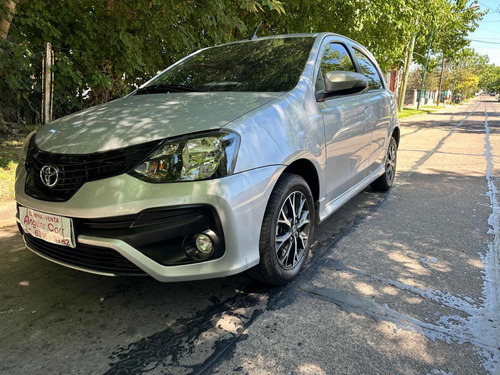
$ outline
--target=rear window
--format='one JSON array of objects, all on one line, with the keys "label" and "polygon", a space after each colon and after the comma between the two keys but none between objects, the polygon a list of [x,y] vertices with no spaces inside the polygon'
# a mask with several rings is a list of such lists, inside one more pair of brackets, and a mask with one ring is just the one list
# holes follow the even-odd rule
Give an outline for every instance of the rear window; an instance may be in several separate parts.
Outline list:
[{"label": "rear window", "polygon": [[354,48],[354,53],[356,57],[361,68],[362,72],[368,80],[369,84],[369,89],[372,90],[379,89],[383,88],[381,79],[378,72],[376,68],[369,58],[364,54],[358,50]]},{"label": "rear window", "polygon": [[201,91],[243,91],[266,92],[283,92],[292,90],[298,82],[306,63],[314,41],[314,37],[299,37],[297,38],[282,38],[258,40],[209,48],[196,54],[164,73],[148,84],[148,86],[159,85],[182,85]]}]

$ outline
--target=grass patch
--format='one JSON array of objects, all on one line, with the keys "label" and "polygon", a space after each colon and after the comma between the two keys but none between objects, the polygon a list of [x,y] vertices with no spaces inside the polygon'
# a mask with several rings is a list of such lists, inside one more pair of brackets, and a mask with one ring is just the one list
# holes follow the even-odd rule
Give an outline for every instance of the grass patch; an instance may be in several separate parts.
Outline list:
[{"label": "grass patch", "polygon": [[447,107],[441,104],[438,106],[434,105],[420,106],[420,108],[419,109],[431,111],[435,111],[439,109],[443,109]]},{"label": "grass patch", "polygon": [[14,193],[15,171],[18,164],[24,136],[10,136],[5,138],[0,138],[0,203],[6,202],[14,199]]},{"label": "grass patch", "polygon": [[429,113],[434,111],[435,110],[425,109],[414,109],[404,108],[403,111],[398,113],[398,117],[399,119],[417,115]]}]

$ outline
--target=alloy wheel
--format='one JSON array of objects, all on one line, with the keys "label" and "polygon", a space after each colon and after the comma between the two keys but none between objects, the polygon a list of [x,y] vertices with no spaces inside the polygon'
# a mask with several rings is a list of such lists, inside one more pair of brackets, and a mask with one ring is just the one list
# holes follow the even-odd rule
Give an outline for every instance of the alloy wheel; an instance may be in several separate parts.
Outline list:
[{"label": "alloy wheel", "polygon": [[386,157],[386,174],[387,182],[391,185],[393,181],[395,176],[396,164],[396,157],[397,159],[396,152],[396,146],[395,142],[391,142],[388,149]]},{"label": "alloy wheel", "polygon": [[299,191],[294,191],[288,195],[280,209],[276,226],[275,245],[276,253],[279,265],[286,270],[293,269],[303,258],[307,247],[310,234],[310,209],[305,195]]}]

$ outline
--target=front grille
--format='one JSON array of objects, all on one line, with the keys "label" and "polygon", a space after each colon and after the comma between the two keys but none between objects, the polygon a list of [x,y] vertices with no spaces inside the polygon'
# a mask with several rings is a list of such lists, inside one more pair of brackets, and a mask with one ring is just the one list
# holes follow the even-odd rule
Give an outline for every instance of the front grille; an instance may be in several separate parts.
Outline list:
[{"label": "front grille", "polygon": [[[59,154],[42,151],[37,147],[34,136],[30,141],[28,149],[26,163],[27,179],[25,189],[26,194],[38,199],[49,201],[67,201],[87,182],[116,176],[127,172],[139,163],[154,149],[159,145],[160,141],[155,141],[121,149],[84,155],[74,154]],[[41,181],[40,172],[45,165],[50,165],[57,168],[59,177],[56,186],[48,187]]]},{"label": "front grille", "polygon": [[77,244],[76,248],[71,248],[50,243],[27,234],[24,234],[24,238],[27,244],[36,251],[43,254],[52,259],[61,261],[67,264],[77,266],[85,269],[120,275],[128,275],[132,276],[145,275],[143,271],[127,259],[117,252],[111,249],[80,244]]}]

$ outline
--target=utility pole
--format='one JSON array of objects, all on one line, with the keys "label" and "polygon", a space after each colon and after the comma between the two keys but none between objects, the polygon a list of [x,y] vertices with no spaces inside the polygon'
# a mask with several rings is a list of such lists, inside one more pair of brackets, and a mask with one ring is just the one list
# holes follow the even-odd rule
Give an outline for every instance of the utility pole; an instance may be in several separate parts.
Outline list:
[{"label": "utility pole", "polygon": [[398,89],[397,95],[398,105],[398,109],[401,98],[402,92],[402,77],[406,71],[408,63],[408,53],[406,53],[405,56],[403,68],[400,73],[398,79],[397,85]]},{"label": "utility pole", "polygon": [[457,97],[455,92],[456,86],[457,76],[460,68],[460,64],[456,65],[458,66],[455,66],[456,71],[454,76],[454,80],[453,87],[452,96],[450,98],[450,105],[453,100],[455,96],[455,100],[456,98]]},{"label": "utility pole", "polygon": [[[49,120],[52,121],[53,115],[52,117],[53,111],[53,106],[54,86],[54,73],[52,69],[51,74],[51,88],[50,103]],[[54,50],[51,50],[51,66],[53,66],[55,62],[55,59]]]},{"label": "utility pole", "polygon": [[406,68],[404,72],[400,98],[399,107],[398,109],[400,113],[402,111],[404,106],[405,96],[407,84],[411,62],[413,58],[413,53],[415,42],[416,37],[416,33],[413,33],[412,37],[408,51]]},{"label": "utility pole", "polygon": [[427,47],[426,57],[423,72],[421,85],[418,96],[417,101],[417,109],[419,109],[422,95],[422,93],[425,81],[426,72],[428,64],[429,57],[431,45],[434,33],[434,26],[431,30],[431,33],[429,43]]},{"label": "utility pole", "polygon": [[51,95],[52,81],[52,77],[53,77],[51,69],[52,57],[52,52],[51,43],[47,42],[46,46],[46,50],[44,54],[44,61],[42,69],[43,81],[42,102],[43,120],[43,124],[48,124],[51,120],[51,101],[52,93]]},{"label": "utility pole", "polygon": [[[439,105],[440,99],[442,94],[442,90],[444,78],[445,62],[444,52],[443,51],[442,66],[440,81],[438,93],[437,104],[438,107]],[[444,103],[444,96],[443,98],[443,105]]]}]

